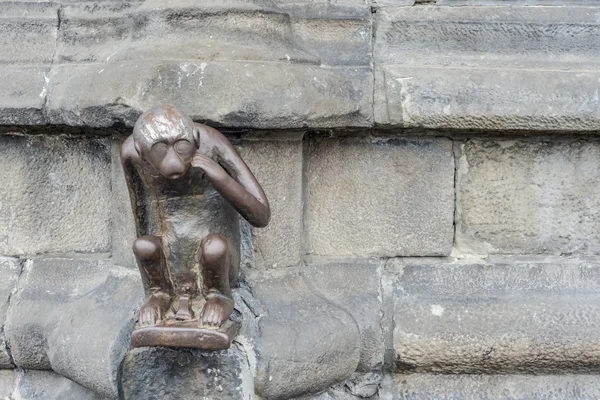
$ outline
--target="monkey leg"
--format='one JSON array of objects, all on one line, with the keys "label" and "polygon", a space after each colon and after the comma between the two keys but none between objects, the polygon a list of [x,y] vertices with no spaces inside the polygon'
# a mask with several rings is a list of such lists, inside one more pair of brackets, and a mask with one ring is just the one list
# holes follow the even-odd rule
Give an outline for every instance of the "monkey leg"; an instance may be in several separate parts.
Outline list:
[{"label": "monkey leg", "polygon": [[135,240],[133,247],[133,251],[138,263],[141,276],[147,294],[151,293],[139,310],[139,323],[141,326],[150,325],[154,325],[165,317],[170,304],[170,299],[171,285],[165,267],[164,257],[162,249],[161,238],[154,236],[143,236]]},{"label": "monkey leg", "polygon": [[234,304],[231,290],[231,286],[237,283],[238,269],[239,269],[237,258],[229,241],[226,237],[218,234],[210,234],[201,241],[201,261],[203,277],[203,293],[206,299],[201,318],[203,325],[219,327],[228,319],[233,309]]}]

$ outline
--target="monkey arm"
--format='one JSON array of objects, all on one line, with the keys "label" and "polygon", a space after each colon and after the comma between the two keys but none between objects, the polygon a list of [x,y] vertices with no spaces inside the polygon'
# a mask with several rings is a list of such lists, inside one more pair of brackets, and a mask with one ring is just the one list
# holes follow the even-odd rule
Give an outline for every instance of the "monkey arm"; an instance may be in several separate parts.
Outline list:
[{"label": "monkey arm", "polygon": [[142,180],[135,166],[135,160],[139,157],[134,147],[132,135],[130,136],[122,143],[120,154],[122,167],[124,172],[129,194],[134,217],[137,235],[138,237],[148,235],[148,222],[147,224],[148,212],[147,205],[144,199],[144,189]]},{"label": "monkey arm", "polygon": [[[264,227],[268,224],[270,217],[270,209],[268,201],[262,189],[251,172],[236,151],[237,158],[231,155],[226,156],[228,161],[233,163],[228,166],[223,166],[207,156],[197,153],[193,161],[193,165],[204,170],[208,178],[217,192],[218,192],[233,205],[240,214],[252,225],[256,227]],[[231,168],[231,172],[225,170],[227,167]]]}]

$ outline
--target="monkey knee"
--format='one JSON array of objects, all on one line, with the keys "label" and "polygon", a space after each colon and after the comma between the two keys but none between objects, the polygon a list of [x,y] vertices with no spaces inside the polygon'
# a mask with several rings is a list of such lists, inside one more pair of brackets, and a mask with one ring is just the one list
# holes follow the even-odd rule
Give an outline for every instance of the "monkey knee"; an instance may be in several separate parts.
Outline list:
[{"label": "monkey knee", "polygon": [[151,260],[158,259],[160,252],[161,247],[159,238],[152,236],[143,236],[137,239],[136,239],[133,245],[133,251],[135,256],[140,260]]},{"label": "monkey knee", "polygon": [[229,243],[227,239],[223,236],[218,234],[211,234],[204,238],[201,244],[202,254],[202,258],[203,264],[219,264],[223,262],[226,258],[228,253],[229,247]]}]

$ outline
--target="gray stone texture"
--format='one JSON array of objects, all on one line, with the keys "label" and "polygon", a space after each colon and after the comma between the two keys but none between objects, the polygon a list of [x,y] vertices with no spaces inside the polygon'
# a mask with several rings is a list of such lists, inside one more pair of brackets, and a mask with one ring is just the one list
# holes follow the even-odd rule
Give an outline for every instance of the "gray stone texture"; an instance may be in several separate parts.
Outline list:
[{"label": "gray stone texture", "polygon": [[599,122],[598,101],[594,87],[600,75],[593,66],[597,65],[599,38],[597,21],[600,9],[592,7],[456,7],[422,6],[418,7],[384,7],[377,12],[377,27],[374,51],[376,86],[374,102],[376,124],[383,126],[493,130],[570,130],[593,131]]},{"label": "gray stone texture", "polygon": [[484,374],[505,373],[563,373],[567,372],[596,373],[600,365],[600,328],[600,265],[597,260],[584,260],[557,258],[534,263],[530,260],[503,261],[492,264],[480,263],[453,263],[443,264],[407,259],[399,269],[395,281],[396,288],[393,343],[396,355],[396,366],[399,371]]},{"label": "gray stone texture", "polygon": [[4,324],[6,319],[6,315],[9,305],[11,297],[15,291],[18,279],[22,269],[21,260],[14,258],[0,257],[0,368],[9,368],[14,367],[11,356],[8,351],[5,338],[4,329]]},{"label": "gray stone texture", "polygon": [[0,137],[0,188],[0,255],[25,255],[43,253],[72,252],[105,252],[110,250],[110,142],[104,139],[86,139],[62,136],[36,136],[6,135]]},{"label": "gray stone texture", "polygon": [[341,262],[309,260],[302,270],[302,275],[306,283],[313,292],[345,311],[352,316],[353,322],[359,329],[361,337],[360,359],[357,370],[367,372],[381,369],[383,365],[384,349],[382,326],[383,314],[382,309],[380,287],[380,275],[381,263],[375,260],[369,261],[355,261]]},{"label": "gray stone texture", "polygon": [[248,373],[247,361],[243,354],[234,346],[227,351],[207,352],[191,349],[143,348],[134,349],[125,357],[120,387],[120,391],[122,398],[130,400],[166,400],[193,399],[240,400],[251,398],[252,393],[248,393],[244,383],[243,375]]},{"label": "gray stone texture", "polygon": [[386,377],[390,382],[381,392],[380,399],[393,400],[468,400],[483,399],[506,400],[541,400],[556,399],[592,400],[600,398],[600,377],[596,375],[544,375],[540,376],[532,375],[452,375],[430,374],[411,374]]},{"label": "gray stone texture", "polygon": [[256,361],[255,389],[257,394],[268,399],[287,399],[321,391],[332,385],[349,377],[356,369],[360,361],[361,349],[361,334],[358,326],[349,312],[335,303],[328,300],[318,291],[300,274],[292,273],[282,277],[253,282],[253,294],[264,307],[264,314],[257,320],[260,334],[254,341]]},{"label": "gray stone texture", "polygon": [[452,247],[453,229],[454,164],[451,141],[444,139],[336,139],[317,138],[309,143],[307,173],[307,204],[306,208],[307,250],[309,254],[332,256],[381,257],[443,255],[449,254]]},{"label": "gray stone texture", "polygon": [[292,266],[300,263],[302,254],[302,234],[303,228],[302,205],[302,189],[303,147],[301,137],[294,140],[256,141],[246,141],[236,144],[237,149],[263,188],[270,203],[271,211],[271,220],[266,228],[252,229],[255,265],[260,268],[272,268]]},{"label": "gray stone texture", "polygon": [[535,139],[527,140],[517,139],[513,140],[470,140],[460,146],[457,174],[457,247],[463,252],[486,253],[503,253],[598,254],[600,249],[600,142],[572,139],[550,141]]},{"label": "gray stone texture", "polygon": [[109,399],[81,386],[74,382],[68,379],[50,371],[20,370],[13,371],[2,371],[9,378],[11,374],[13,378],[12,390],[5,398],[20,400],[107,400]]},{"label": "gray stone texture", "polygon": [[5,334],[16,366],[31,369],[50,369],[93,391],[106,396],[115,397],[117,393],[117,378],[120,364],[130,345],[130,335],[139,305],[143,297],[141,281],[137,272],[115,266],[108,260],[98,260],[47,258],[39,258],[26,261],[16,291],[11,298],[5,329]]},{"label": "gray stone texture", "polygon": [[171,103],[180,106],[196,118],[234,127],[300,128],[308,125],[316,127],[370,126],[372,122],[371,17],[369,5],[359,1],[330,3],[321,1],[308,3],[281,1],[207,1],[200,3],[190,0],[171,2],[156,0],[122,2],[106,1],[91,7],[88,2],[65,1],[55,3],[9,2],[2,12],[4,39],[0,40],[0,60],[12,63],[0,68],[3,80],[10,82],[0,90],[0,122],[8,124],[62,124],[98,127],[109,127],[116,123],[132,124],[141,112],[159,103]]},{"label": "gray stone texture", "polygon": [[120,159],[120,146],[121,142],[118,140],[113,140],[111,144],[111,208],[110,212],[111,218],[111,253],[113,262],[117,265],[130,268],[137,269],[136,261],[132,249],[133,244],[137,236],[136,231],[132,207],[126,182]]}]

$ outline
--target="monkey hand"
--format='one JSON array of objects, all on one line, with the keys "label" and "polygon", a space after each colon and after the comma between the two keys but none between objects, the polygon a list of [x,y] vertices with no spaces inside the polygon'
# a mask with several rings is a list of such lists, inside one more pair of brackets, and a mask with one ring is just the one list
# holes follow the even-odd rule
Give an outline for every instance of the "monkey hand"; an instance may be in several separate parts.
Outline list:
[{"label": "monkey hand", "polygon": [[227,174],[223,168],[215,161],[211,158],[205,155],[196,153],[192,160],[192,166],[198,168],[202,169],[206,174],[209,179],[218,179],[223,174]]}]

